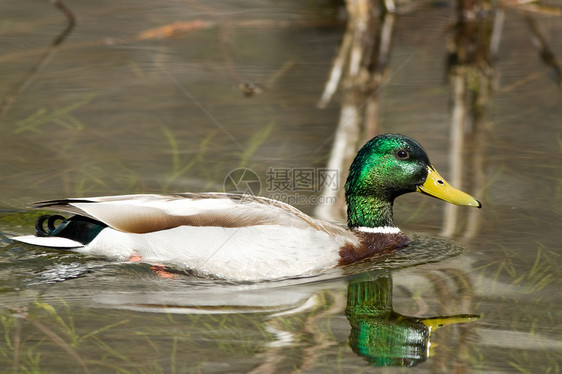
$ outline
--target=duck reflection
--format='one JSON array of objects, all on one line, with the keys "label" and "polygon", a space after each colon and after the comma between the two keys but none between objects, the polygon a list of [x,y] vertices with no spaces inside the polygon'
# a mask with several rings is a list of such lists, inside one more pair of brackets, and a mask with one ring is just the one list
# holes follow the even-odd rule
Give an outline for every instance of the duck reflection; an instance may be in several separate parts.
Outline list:
[{"label": "duck reflection", "polygon": [[[428,316],[431,310],[444,311],[432,313],[452,314],[455,310],[470,311],[472,307],[470,280],[462,269],[453,267],[454,259],[447,264],[425,264],[421,266],[403,266],[392,269],[373,269],[373,264],[360,264],[345,269],[348,273],[334,272],[321,277],[255,284],[231,284],[212,280],[196,282],[184,276],[171,279],[157,277],[149,268],[127,264],[92,268],[81,276],[77,276],[76,269],[69,264],[64,272],[57,266],[57,282],[72,280],[72,287],[64,287],[65,297],[77,300],[72,309],[81,312],[89,307],[128,310],[123,314],[109,312],[127,321],[132,320],[145,321],[148,315],[152,322],[136,326],[131,332],[155,338],[163,331],[173,331],[186,351],[193,350],[201,340],[213,342],[215,348],[224,344],[240,347],[247,344],[257,347],[252,361],[254,368],[250,373],[304,372],[327,369],[335,355],[341,358],[341,365],[354,368],[364,358],[368,364],[377,367],[412,367],[425,361],[436,351],[430,366],[449,369],[463,367],[470,358],[471,329],[447,329],[434,338],[440,345],[432,342],[432,332],[439,327],[478,320],[481,316],[470,314]],[[26,315],[46,321],[53,318],[51,314],[45,315],[44,305],[60,297],[60,287],[45,287],[38,304],[10,310],[27,310]],[[411,309],[417,303],[419,310],[410,312],[424,318],[394,312],[393,304]],[[98,280],[109,279],[111,283],[104,283],[88,288],[94,276]],[[48,306],[49,310],[66,310],[67,304]],[[157,318],[156,313],[166,313],[166,319]],[[22,326],[33,326],[25,319]],[[368,270],[359,265],[368,265],[372,268]],[[87,322],[83,321],[77,325],[87,326]],[[144,286],[139,288],[139,278]]]},{"label": "duck reflection", "polygon": [[362,277],[349,283],[347,297],[347,305],[345,314],[351,325],[351,332],[349,338],[349,343],[352,349],[356,354],[365,358],[369,364],[377,367],[396,366],[409,367],[424,361],[431,355],[431,334],[433,330],[447,325],[474,321],[479,319],[480,315],[464,314],[423,318],[403,315],[394,311],[392,303],[393,285],[391,273],[376,277]]}]

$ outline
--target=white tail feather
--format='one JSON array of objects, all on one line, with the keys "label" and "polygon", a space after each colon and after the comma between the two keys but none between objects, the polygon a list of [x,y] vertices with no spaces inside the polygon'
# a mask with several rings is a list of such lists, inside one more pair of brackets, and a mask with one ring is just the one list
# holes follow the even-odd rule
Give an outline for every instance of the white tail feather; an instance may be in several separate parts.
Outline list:
[{"label": "white tail feather", "polygon": [[85,246],[81,243],[67,238],[59,237],[39,237],[31,235],[26,236],[21,236],[12,238],[13,240],[28,244],[45,247],[62,248],[75,248]]}]

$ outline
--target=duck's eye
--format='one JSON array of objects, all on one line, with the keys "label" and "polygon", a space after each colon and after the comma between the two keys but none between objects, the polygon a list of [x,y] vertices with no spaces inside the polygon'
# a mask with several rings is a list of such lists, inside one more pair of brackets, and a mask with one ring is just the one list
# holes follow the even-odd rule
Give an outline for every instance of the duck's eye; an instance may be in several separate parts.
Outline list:
[{"label": "duck's eye", "polygon": [[402,150],[398,150],[395,155],[396,155],[396,158],[400,160],[405,160],[409,158],[410,154],[408,150],[400,149]]}]

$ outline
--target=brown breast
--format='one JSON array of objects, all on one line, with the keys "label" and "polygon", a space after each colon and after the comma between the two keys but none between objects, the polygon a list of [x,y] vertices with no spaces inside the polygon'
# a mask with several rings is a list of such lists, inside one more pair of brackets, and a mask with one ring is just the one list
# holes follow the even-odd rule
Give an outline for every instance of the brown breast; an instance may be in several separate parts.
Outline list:
[{"label": "brown breast", "polygon": [[345,265],[354,263],[362,260],[368,258],[387,254],[398,249],[405,247],[409,241],[405,234],[401,232],[394,234],[371,233],[357,232],[355,233],[360,237],[360,241],[358,245],[347,244],[339,250],[340,259],[337,265]]}]

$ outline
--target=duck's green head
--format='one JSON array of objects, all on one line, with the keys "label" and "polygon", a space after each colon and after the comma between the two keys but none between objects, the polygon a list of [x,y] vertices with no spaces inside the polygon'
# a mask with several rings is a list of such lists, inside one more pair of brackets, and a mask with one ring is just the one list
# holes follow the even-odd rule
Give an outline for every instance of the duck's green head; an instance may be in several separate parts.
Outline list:
[{"label": "duck's green head", "polygon": [[348,206],[348,224],[349,228],[360,227],[393,227],[392,205],[395,198],[405,193],[417,191],[443,200],[455,204],[460,205],[481,207],[480,203],[471,196],[450,186],[434,169],[421,145],[416,141],[403,135],[393,134],[378,135],[365,144],[358,153],[350,167],[349,174],[345,187],[345,193]]}]

